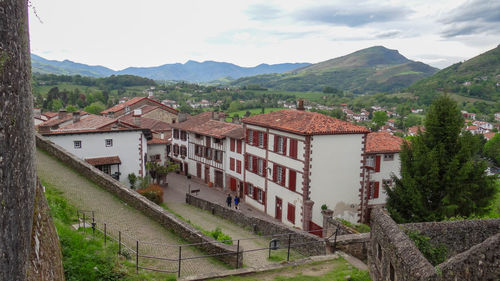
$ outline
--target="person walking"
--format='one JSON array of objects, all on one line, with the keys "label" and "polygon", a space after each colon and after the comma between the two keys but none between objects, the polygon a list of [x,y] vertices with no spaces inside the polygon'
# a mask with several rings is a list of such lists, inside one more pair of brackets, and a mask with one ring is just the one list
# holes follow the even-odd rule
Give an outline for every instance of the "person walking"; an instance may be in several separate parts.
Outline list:
[{"label": "person walking", "polygon": [[240,200],[238,196],[236,194],[234,198],[235,209],[238,209],[238,205]]},{"label": "person walking", "polygon": [[230,194],[229,193],[226,199],[226,202],[228,207],[231,208],[231,206],[232,198]]}]

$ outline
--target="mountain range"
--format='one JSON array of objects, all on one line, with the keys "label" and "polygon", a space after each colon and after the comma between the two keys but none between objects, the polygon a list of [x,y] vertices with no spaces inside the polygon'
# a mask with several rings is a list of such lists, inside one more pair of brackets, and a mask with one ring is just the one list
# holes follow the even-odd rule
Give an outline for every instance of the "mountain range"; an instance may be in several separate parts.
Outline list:
[{"label": "mountain range", "polygon": [[404,89],[420,79],[430,76],[439,70],[424,63],[410,60],[403,56],[396,50],[391,50],[381,46],[369,47],[347,55],[307,66],[284,73],[276,74],[267,74],[241,78],[230,83],[233,87],[254,84],[273,89],[295,91],[320,91],[327,87],[331,87],[341,90],[347,90],[357,93],[390,92]]},{"label": "mountain range", "polygon": [[131,67],[117,71],[101,66],[94,66],[73,62],[69,60],[59,61],[45,59],[37,55],[33,54],[31,56],[33,73],[65,75],[78,75],[94,77],[106,77],[112,75],[121,75],[126,74],[139,76],[157,80],[162,80],[166,81],[173,80],[179,80],[193,82],[206,82],[224,78],[227,80],[237,79],[241,77],[272,73],[281,73],[310,65],[309,63],[299,63],[263,64],[253,67],[242,67],[231,63],[210,61],[198,62],[191,60],[185,63],[166,64],[154,67]]}]

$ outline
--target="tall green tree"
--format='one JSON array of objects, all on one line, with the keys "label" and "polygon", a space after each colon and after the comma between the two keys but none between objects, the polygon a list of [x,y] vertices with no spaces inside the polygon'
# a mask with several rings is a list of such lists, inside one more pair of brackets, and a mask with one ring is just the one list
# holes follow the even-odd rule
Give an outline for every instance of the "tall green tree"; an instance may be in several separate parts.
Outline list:
[{"label": "tall green tree", "polygon": [[488,213],[495,194],[495,179],[485,174],[486,163],[479,158],[479,152],[481,148],[481,139],[462,130],[464,120],[456,104],[452,99],[445,95],[436,99],[429,109],[425,121],[425,131],[412,139],[410,143],[404,143],[400,154],[401,164],[401,179],[393,175],[394,189],[386,188],[388,196],[387,208],[392,217],[398,222],[440,221],[448,217],[459,216],[468,217],[472,215],[483,215]]}]

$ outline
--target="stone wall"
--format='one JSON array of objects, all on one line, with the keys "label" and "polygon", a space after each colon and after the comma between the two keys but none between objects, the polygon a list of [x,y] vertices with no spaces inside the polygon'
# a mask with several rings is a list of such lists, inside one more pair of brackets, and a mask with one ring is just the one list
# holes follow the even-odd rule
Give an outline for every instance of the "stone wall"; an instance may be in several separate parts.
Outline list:
[{"label": "stone wall", "polygon": [[[370,239],[370,233],[363,233],[359,234],[355,234],[339,235],[336,241],[336,249],[355,257],[362,261],[366,263],[367,262],[368,250]],[[334,241],[333,237],[328,242],[333,248]]]},{"label": "stone wall", "polygon": [[[304,255],[323,255],[326,253],[326,249],[324,240],[316,236],[303,231],[288,227],[283,225],[246,214],[238,210],[234,210],[226,207],[194,196],[190,194],[186,194],[186,202],[201,209],[210,211],[214,214],[244,227],[251,227],[257,233],[264,235],[277,235],[287,233],[294,233],[291,237],[291,244],[303,244],[293,248]],[[276,237],[281,240],[282,245],[288,245],[288,236]]]},{"label": "stone wall", "polygon": [[[224,244],[217,242],[212,238],[206,236],[189,224],[179,219],[175,216],[149,200],[89,164],[64,150],[63,148],[36,134],[36,145],[61,161],[95,183],[116,196],[123,201],[155,220],[167,229],[172,230],[173,232],[191,243],[205,243],[197,246],[208,254],[220,254],[225,253],[229,255],[216,256],[216,258],[231,266],[236,266],[236,256],[237,246]],[[239,255],[238,263],[242,266],[243,256]]]},{"label": "stone wall", "polygon": [[448,257],[452,256],[465,251],[469,249],[473,246],[483,241],[499,232],[500,228],[500,219],[488,219],[484,220],[466,220],[458,221],[434,222],[403,224],[402,226],[407,229],[414,231],[418,231],[423,235],[429,237],[430,241],[433,246],[438,246],[442,244],[446,245],[448,250]]},{"label": "stone wall", "polygon": [[[371,235],[368,253],[368,261],[372,280],[459,280],[497,280],[500,275],[500,220],[496,219],[488,220],[471,220],[465,221],[421,223],[397,225],[382,208],[373,208],[371,215]],[[425,258],[405,233],[405,229],[418,230],[421,234],[431,237],[430,242],[435,245],[443,244],[447,245],[450,252],[448,260],[434,267]]]}]

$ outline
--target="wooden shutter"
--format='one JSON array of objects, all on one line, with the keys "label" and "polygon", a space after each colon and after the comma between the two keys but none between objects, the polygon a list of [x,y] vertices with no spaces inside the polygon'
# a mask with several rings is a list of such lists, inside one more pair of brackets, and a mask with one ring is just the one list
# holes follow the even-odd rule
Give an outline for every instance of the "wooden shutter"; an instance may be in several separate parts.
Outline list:
[{"label": "wooden shutter", "polygon": [[373,198],[378,198],[379,196],[379,186],[380,182],[376,182],[375,181],[374,186]]},{"label": "wooden shutter", "polygon": [[264,205],[268,205],[266,203],[266,192],[264,191],[262,191],[262,202]]},{"label": "wooden shutter", "polygon": [[295,206],[289,203],[288,202],[287,211],[287,217],[288,221],[293,222],[291,223],[295,224]]},{"label": "wooden shutter", "polygon": [[298,142],[298,141],[294,139],[290,139],[290,151],[289,153],[290,157],[295,158],[297,158]]},{"label": "wooden shutter", "polygon": [[230,151],[234,152],[235,150],[235,140],[231,138],[230,141]]},{"label": "wooden shutter", "polygon": [[258,145],[259,141],[258,135],[258,131],[253,131],[253,136],[252,145]]},{"label": "wooden shutter", "polygon": [[375,172],[380,172],[381,156],[379,155],[376,156],[376,161]]},{"label": "wooden shutter", "polygon": [[239,140],[237,142],[237,153],[242,153],[242,142],[243,141]]},{"label": "wooden shutter", "polygon": [[251,132],[248,128],[246,131],[246,137],[245,135],[246,139],[246,143],[249,143],[249,136],[251,133]]},{"label": "wooden shutter", "polygon": [[248,193],[248,185],[245,181],[244,186],[244,194],[247,195]]},{"label": "wooden shutter", "polygon": [[267,164],[266,160],[263,160],[262,164],[263,166],[263,175],[265,178],[267,174],[267,170],[266,165]]},{"label": "wooden shutter", "polygon": [[273,181],[276,182],[277,182],[277,166],[275,163],[273,166]]},{"label": "wooden shutter", "polygon": [[267,149],[268,141],[268,134],[266,133],[264,133],[264,138],[263,145],[264,149],[268,150]]},{"label": "wooden shutter", "polygon": [[258,169],[257,164],[257,157],[253,157],[252,160],[253,158],[253,166],[252,166],[254,174],[255,172],[256,174]]},{"label": "wooden shutter", "polygon": [[286,168],[282,166],[282,177],[281,182],[284,187],[286,184]]},{"label": "wooden shutter", "polygon": [[273,151],[276,152],[278,151],[278,138],[280,138],[276,135],[274,135],[274,146]]},{"label": "wooden shutter", "polygon": [[230,158],[230,170],[234,171],[235,169],[235,160],[234,158]]},{"label": "wooden shutter", "polygon": [[257,201],[258,201],[258,187],[257,189],[254,185],[253,192],[253,199]]},{"label": "wooden shutter", "polygon": [[290,170],[289,171],[289,189],[293,191],[297,190],[296,189],[296,171]]},{"label": "wooden shutter", "polygon": [[248,162],[249,156],[247,155],[245,155],[244,159],[245,165],[245,169],[248,170],[248,169],[249,163],[248,165],[249,160]]},{"label": "wooden shutter", "polygon": [[232,191],[236,191],[236,179],[231,177],[230,180],[230,187]]},{"label": "wooden shutter", "polygon": [[286,155],[287,155],[287,138],[283,137],[283,154]]},{"label": "wooden shutter", "polygon": [[242,161],[238,160],[236,162],[236,172],[240,174],[241,174],[241,162]]}]

